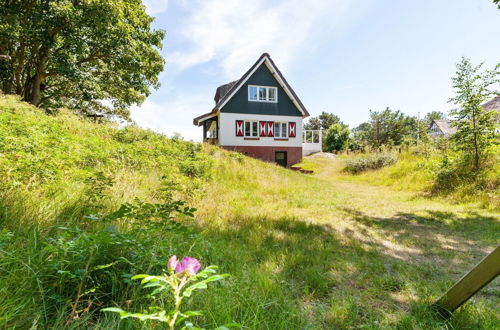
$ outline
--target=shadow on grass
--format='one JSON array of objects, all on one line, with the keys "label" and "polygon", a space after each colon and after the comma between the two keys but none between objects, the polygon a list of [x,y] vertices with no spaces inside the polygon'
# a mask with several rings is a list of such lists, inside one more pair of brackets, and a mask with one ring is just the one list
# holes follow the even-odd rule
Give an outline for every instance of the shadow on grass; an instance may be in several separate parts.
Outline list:
[{"label": "shadow on grass", "polygon": [[[205,227],[203,236],[214,244],[212,250],[218,255],[209,255],[210,262],[221,265],[233,276],[233,285],[238,288],[237,296],[230,289],[224,296],[234,308],[226,311],[234,319],[249,327],[274,324],[268,328],[288,328],[317,327],[322,328],[371,326],[384,323],[395,327],[422,322],[438,327],[443,325],[442,321],[421,311],[444,291],[453,280],[449,272],[434,265],[435,256],[427,258],[414,258],[411,253],[421,253],[431,245],[403,252],[408,254],[407,259],[386,253],[384,242],[374,239],[367,243],[348,229],[341,233],[331,226],[307,223],[296,218],[284,217],[271,218],[247,217],[234,220],[223,227]],[[427,217],[405,213],[389,219],[372,218],[355,211],[351,211],[352,218],[366,227],[375,227],[378,233],[406,241],[428,239],[434,250],[446,249],[445,244],[437,239],[432,241],[435,217],[448,218],[445,214],[431,214]],[[453,231],[458,224],[447,224],[438,218],[439,227]],[[423,228],[417,233],[405,223],[409,221]],[[490,229],[492,219],[483,219],[483,225]],[[214,298],[206,297],[205,304],[215,303]],[[445,254],[438,257],[448,261],[452,256]],[[222,315],[212,315],[216,319],[225,319]],[[277,327],[277,319],[284,327]]]}]

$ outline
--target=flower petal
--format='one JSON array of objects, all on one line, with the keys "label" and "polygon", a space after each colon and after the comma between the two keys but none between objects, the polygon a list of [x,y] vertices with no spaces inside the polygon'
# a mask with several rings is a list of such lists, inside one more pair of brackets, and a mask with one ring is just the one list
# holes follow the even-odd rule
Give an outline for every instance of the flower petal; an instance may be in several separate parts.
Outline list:
[{"label": "flower petal", "polygon": [[175,270],[179,263],[176,255],[174,255],[170,257],[168,263],[168,268],[171,270]]},{"label": "flower petal", "polygon": [[188,275],[192,276],[196,274],[199,270],[201,266],[200,262],[196,259],[191,257],[184,257],[181,262],[182,267],[182,271],[185,271]]}]

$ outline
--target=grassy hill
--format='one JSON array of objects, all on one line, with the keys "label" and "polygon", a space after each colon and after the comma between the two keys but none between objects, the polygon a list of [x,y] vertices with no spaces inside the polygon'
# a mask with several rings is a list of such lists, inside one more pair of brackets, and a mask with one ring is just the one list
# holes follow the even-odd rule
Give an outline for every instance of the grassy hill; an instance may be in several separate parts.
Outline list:
[{"label": "grassy hill", "polygon": [[[497,326],[500,303],[498,280],[488,286],[447,323],[435,317],[430,306],[451,284],[496,246],[500,229],[498,213],[470,205],[449,204],[439,199],[430,200],[411,191],[399,190],[361,180],[340,179],[341,160],[312,157],[306,161],[317,168],[317,174],[308,176],[213,147],[168,139],[160,135],[133,127],[118,129],[110,124],[97,124],[64,111],[52,117],[11,97],[0,96],[0,311],[0,327],[39,328],[141,328],[140,324],[130,319],[119,321],[116,316],[99,312],[102,307],[120,306],[137,312],[147,307],[144,293],[130,278],[132,274],[162,272],[170,255],[189,255],[200,259],[204,265],[217,265],[232,276],[190,300],[190,309],[205,311],[205,316],[195,318],[196,324],[210,328],[234,321],[249,329],[395,328],[438,329],[442,327],[488,329]],[[194,218],[178,215],[169,208],[178,199],[197,209]],[[129,217],[111,217],[124,203],[133,211]],[[171,301],[156,301],[158,305],[169,305]],[[180,226],[171,226],[171,216]]]}]

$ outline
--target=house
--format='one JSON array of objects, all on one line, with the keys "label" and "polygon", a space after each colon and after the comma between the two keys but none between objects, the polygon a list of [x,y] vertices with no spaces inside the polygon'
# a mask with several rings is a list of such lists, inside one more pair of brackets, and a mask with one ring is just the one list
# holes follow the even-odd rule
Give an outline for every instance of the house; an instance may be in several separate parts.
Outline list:
[{"label": "house", "polygon": [[494,98],[487,102],[482,105],[483,109],[487,111],[497,111],[496,118],[495,118],[497,123],[500,122],[500,95],[498,95],[494,97]]},{"label": "house", "polygon": [[302,122],[304,118],[309,117],[309,113],[268,54],[264,53],[259,58],[241,78],[237,80],[218,87],[214,96],[215,106],[211,111],[193,119],[193,124],[197,126],[203,126],[203,141],[216,144],[225,149],[240,152],[249,156],[288,167],[300,161],[303,155],[302,140]]},{"label": "house", "polygon": [[[428,131],[428,135],[432,137],[443,137],[448,138],[456,132],[456,128],[451,126],[451,120],[433,120],[429,126]],[[498,95],[489,101],[481,105],[485,111],[496,111],[497,113],[495,119],[497,123],[500,122],[500,95]],[[498,133],[499,129],[497,127],[496,132]]]},{"label": "house", "polygon": [[487,111],[496,111],[495,120],[497,124],[495,131],[496,134],[500,134],[500,128],[498,125],[500,122],[500,95],[498,95],[494,97],[494,98],[487,102],[482,105],[483,109]]},{"label": "house", "polygon": [[427,131],[428,135],[431,137],[435,138],[442,137],[447,138],[454,134],[456,132],[456,128],[451,126],[451,121],[449,120],[432,120]]}]

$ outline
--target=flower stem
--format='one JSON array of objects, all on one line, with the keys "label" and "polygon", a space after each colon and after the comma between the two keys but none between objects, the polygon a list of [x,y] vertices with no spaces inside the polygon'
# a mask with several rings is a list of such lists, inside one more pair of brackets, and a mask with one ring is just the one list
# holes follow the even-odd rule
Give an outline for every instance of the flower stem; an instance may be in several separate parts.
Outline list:
[{"label": "flower stem", "polygon": [[174,313],[169,323],[169,328],[172,330],[176,329],[175,328],[176,320],[180,313],[180,307],[183,298],[181,292],[183,287],[186,283],[186,282],[185,278],[182,278],[179,284],[178,280],[174,280],[175,284],[175,285],[174,287],[173,285],[175,302]]}]

